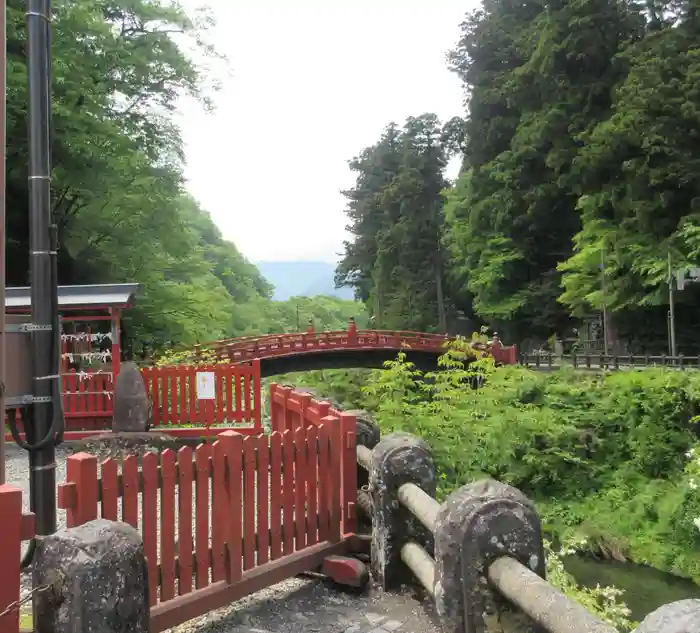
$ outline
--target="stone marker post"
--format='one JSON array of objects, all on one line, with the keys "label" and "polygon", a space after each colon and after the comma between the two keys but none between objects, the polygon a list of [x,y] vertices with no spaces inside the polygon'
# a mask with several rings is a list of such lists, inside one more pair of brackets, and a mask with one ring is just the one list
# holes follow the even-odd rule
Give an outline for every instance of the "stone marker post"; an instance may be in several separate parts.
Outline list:
[{"label": "stone marker post", "polygon": [[408,433],[393,433],[384,438],[377,444],[372,453],[372,468],[370,474],[369,489],[374,509],[372,529],[371,557],[372,573],[378,583],[386,590],[400,583],[402,575],[409,579],[413,575],[405,568],[400,556],[402,546],[408,541],[415,541],[430,553],[434,550],[432,533],[424,527],[412,513],[398,502],[398,490],[403,484],[412,483],[434,498],[436,491],[436,469],[429,444]]},{"label": "stone marker post", "polygon": [[112,429],[113,433],[130,432],[147,432],[150,426],[151,416],[149,402],[142,375],[137,365],[131,361],[122,365],[115,384]]},{"label": "stone marker post", "polygon": [[62,530],[38,540],[33,566],[34,587],[49,585],[50,589],[36,593],[35,633],[149,633],[148,575],[142,540],[138,532],[128,524],[96,519],[80,526]]},{"label": "stone marker post", "polygon": [[545,578],[545,558],[539,518],[531,501],[517,489],[494,480],[482,480],[464,486],[451,494],[440,509],[435,532],[435,554],[436,566],[434,590],[436,607],[445,631],[451,633],[481,633],[488,631],[527,633],[537,630],[529,619],[491,588],[487,575],[488,566],[499,557],[506,556],[513,557],[541,577]]}]

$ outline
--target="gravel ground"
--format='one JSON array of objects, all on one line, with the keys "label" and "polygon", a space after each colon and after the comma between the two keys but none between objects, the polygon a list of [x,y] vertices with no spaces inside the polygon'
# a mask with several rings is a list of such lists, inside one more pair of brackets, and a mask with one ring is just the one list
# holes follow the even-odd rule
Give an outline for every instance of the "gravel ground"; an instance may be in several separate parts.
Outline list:
[{"label": "gravel ground", "polygon": [[[233,604],[174,628],[170,633],[268,633],[272,631],[282,633],[300,633],[308,631],[312,633],[384,633],[407,630],[411,633],[438,633],[431,613],[422,599],[406,591],[398,594],[386,594],[371,588],[362,596],[342,591],[319,579],[292,578],[257,593]],[[28,455],[13,444],[6,445],[6,483],[21,487],[25,492],[24,500],[25,510],[29,509]],[[58,483],[65,481],[65,460],[74,450],[64,444],[57,449],[56,479]],[[58,510],[57,521],[58,529],[65,527],[65,511]],[[23,576],[23,595],[27,594],[31,587],[29,574]],[[403,626],[409,620],[408,628]]]},{"label": "gravel ground", "polygon": [[[6,483],[19,487],[23,490],[23,505],[25,511],[29,511],[29,479],[28,454],[13,443],[7,442],[5,448]],[[59,483],[65,481],[66,458],[73,452],[69,447],[63,445],[56,448],[56,479]],[[28,594],[31,588],[31,582],[28,570],[22,577],[22,597]],[[65,511],[58,509],[57,518],[57,525],[58,529],[65,527]]]}]

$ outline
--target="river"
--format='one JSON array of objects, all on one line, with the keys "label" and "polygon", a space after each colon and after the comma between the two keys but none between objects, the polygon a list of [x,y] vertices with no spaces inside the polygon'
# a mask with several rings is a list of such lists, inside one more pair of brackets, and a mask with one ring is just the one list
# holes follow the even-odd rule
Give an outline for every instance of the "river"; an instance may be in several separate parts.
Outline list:
[{"label": "river", "polygon": [[634,620],[640,621],[648,614],[664,604],[688,598],[700,599],[700,587],[691,581],[645,566],[614,561],[605,561],[583,556],[569,556],[564,559],[565,568],[575,577],[579,584],[593,588],[596,584],[614,586],[625,591],[623,598],[630,609]]}]

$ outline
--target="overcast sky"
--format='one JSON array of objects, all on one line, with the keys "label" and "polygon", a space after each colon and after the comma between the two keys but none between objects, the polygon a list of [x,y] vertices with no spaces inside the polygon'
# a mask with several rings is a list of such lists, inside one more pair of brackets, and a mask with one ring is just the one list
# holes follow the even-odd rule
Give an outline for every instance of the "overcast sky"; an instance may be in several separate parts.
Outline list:
[{"label": "overcast sky", "polygon": [[[337,261],[345,234],[345,201],[339,191],[354,184],[346,161],[377,140],[386,124],[431,111],[444,120],[463,113],[461,83],[446,68],[445,53],[459,38],[459,25],[467,11],[476,6],[476,0],[208,0],[217,21],[212,41],[230,60],[230,73],[216,97],[216,113],[207,115],[192,103],[183,103],[180,114],[186,148],[188,187],[224,233],[252,261],[310,260]],[[456,167],[452,165],[447,176],[454,178]],[[199,5],[198,0],[187,0],[187,6]]]}]

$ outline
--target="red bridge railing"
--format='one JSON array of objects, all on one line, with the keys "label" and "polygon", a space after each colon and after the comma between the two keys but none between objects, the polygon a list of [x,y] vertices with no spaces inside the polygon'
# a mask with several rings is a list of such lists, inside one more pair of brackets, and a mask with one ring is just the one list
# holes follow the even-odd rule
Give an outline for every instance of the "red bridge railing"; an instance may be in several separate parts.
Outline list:
[{"label": "red bridge railing", "polygon": [[[383,349],[432,352],[438,354],[445,351],[447,344],[455,338],[446,335],[406,331],[358,330],[351,325],[346,331],[316,332],[311,330],[301,333],[296,333],[227,339],[201,344],[193,348],[194,356],[203,356],[207,352],[213,353],[220,359],[227,358],[232,362],[239,362],[312,352],[319,352],[334,349],[352,351],[378,349]],[[498,338],[494,338],[482,347],[491,353],[496,361],[503,364],[514,364],[518,362],[517,346],[504,347]]]}]

